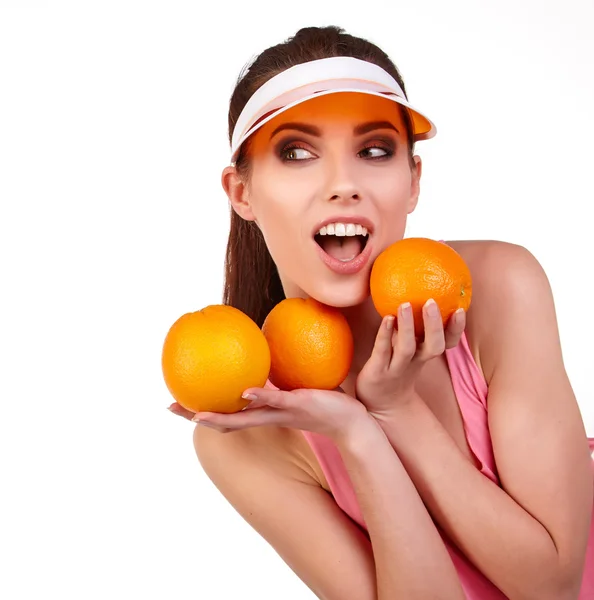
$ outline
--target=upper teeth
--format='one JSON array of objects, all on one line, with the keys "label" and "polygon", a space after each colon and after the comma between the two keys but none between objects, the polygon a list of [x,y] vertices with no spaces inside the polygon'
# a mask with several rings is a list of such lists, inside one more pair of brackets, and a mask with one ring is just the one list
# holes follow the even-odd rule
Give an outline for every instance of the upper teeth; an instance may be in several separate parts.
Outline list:
[{"label": "upper teeth", "polygon": [[351,223],[342,223],[338,222],[328,224],[322,227],[318,232],[319,235],[353,236],[358,235],[367,236],[368,232],[367,228],[359,224]]}]

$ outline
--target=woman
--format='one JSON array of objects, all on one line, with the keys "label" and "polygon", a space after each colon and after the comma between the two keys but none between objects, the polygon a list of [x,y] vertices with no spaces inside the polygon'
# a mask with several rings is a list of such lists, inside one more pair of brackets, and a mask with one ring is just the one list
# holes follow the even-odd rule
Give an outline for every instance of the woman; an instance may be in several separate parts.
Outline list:
[{"label": "woman", "polygon": [[[409,305],[400,306],[397,315],[382,320],[373,308],[368,287],[371,264],[383,249],[404,236],[407,216],[415,210],[420,190],[421,160],[414,153],[414,142],[434,136],[434,123],[408,104],[403,81],[390,59],[377,46],[332,27],[302,29],[291,39],[262,53],[240,80],[231,99],[229,116],[232,162],[221,178],[232,207],[224,302],[243,310],[260,325],[272,307],[286,297],[312,297],[343,310],[356,339],[352,370],[338,391],[300,390],[285,393],[272,387],[245,390],[251,406],[238,414],[190,414],[175,403],[171,410],[199,422],[194,434],[195,450],[206,473],[235,508],[271,545],[318,597],[330,600],[442,598],[594,599],[593,462],[580,413],[563,365],[552,294],[545,273],[534,257],[522,246],[492,241],[446,242],[464,257],[473,276],[473,301],[468,313],[455,314],[444,328],[430,301],[424,309],[425,336],[422,344],[415,341]],[[336,236],[354,222],[356,235]]]}]

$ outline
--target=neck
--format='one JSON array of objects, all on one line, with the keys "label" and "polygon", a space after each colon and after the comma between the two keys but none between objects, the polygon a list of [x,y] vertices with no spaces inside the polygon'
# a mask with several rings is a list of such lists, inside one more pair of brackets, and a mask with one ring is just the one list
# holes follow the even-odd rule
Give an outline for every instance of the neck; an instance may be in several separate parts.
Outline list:
[{"label": "neck", "polygon": [[369,358],[373,348],[379,327],[381,323],[381,317],[377,312],[373,304],[370,295],[364,302],[358,305],[349,307],[341,308],[341,310],[348,322],[354,337],[354,355],[351,370],[351,374],[357,375],[361,370]]}]

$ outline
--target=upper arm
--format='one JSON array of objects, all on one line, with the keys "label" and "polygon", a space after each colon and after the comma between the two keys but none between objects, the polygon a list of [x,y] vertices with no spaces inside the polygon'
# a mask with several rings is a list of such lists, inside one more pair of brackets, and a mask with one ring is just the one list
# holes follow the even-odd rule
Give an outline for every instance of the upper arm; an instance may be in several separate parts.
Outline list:
[{"label": "upper arm", "polygon": [[492,365],[492,374],[489,386],[488,409],[489,426],[500,480],[505,491],[547,529],[557,549],[563,567],[571,578],[578,578],[583,567],[593,503],[593,480],[591,459],[581,414],[565,370],[552,292],[546,274],[536,259],[524,247],[508,244],[496,244],[488,252],[478,276],[480,286],[478,316],[488,328],[489,334],[481,345],[481,357]]},{"label": "upper arm", "polygon": [[194,436],[194,444],[199,461],[208,476],[223,495],[245,520],[270,544],[293,571],[319,598],[327,600],[371,600],[376,598],[376,574],[371,545],[365,534],[337,505],[331,496],[312,478],[301,469],[287,461],[281,463],[254,452],[241,437],[234,434],[224,434],[197,426]]}]

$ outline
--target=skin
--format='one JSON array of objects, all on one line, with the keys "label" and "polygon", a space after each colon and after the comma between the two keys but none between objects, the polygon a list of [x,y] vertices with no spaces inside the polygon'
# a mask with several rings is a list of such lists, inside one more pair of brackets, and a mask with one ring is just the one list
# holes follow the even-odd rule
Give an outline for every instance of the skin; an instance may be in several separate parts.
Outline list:
[{"label": "skin", "polygon": [[[231,166],[223,171],[222,182],[234,208],[243,219],[255,221],[262,231],[270,252],[276,264],[287,297],[313,297],[329,305],[342,307],[351,324],[362,323],[356,332],[363,343],[358,345],[355,365],[361,365],[369,356],[380,320],[369,298],[369,275],[374,258],[388,245],[404,236],[407,217],[417,206],[422,165],[420,157],[414,156],[415,165],[412,170],[407,152],[405,127],[397,104],[380,98],[358,94],[339,94],[320,97],[297,106],[269,122],[255,134],[252,144],[252,174],[247,186]],[[365,215],[374,223],[372,256],[365,269],[354,275],[344,276],[332,272],[319,260],[313,235],[318,223],[325,218],[344,214]],[[319,137],[292,130],[285,130],[270,138],[279,126],[294,122],[307,124],[321,130],[324,134]],[[353,134],[354,127],[368,122],[388,122],[398,129],[381,128],[359,136]],[[283,162],[278,154],[293,142],[301,148],[288,151],[294,162]]]},{"label": "skin", "polygon": [[[194,438],[197,454],[207,473],[232,504],[277,550],[311,588],[328,598],[341,598],[340,581],[350,589],[364,585],[360,598],[375,598],[376,575],[370,565],[370,547],[340,513],[314,494],[306,500],[300,490],[329,489],[321,469],[298,429],[327,434],[350,459],[349,442],[358,436],[371,436],[369,422],[380,426],[433,518],[468,557],[510,598],[576,598],[580,586],[593,502],[592,462],[580,412],[563,364],[558,328],[550,285],[540,264],[523,246],[491,241],[448,242],[468,262],[473,278],[473,302],[467,314],[456,315],[445,327],[425,309],[425,342],[417,344],[405,306],[397,313],[398,333],[374,311],[367,284],[373,259],[387,246],[403,237],[408,215],[416,209],[420,190],[421,160],[415,155],[412,165],[407,154],[404,125],[394,102],[348,94],[320,97],[281,114],[254,134],[251,179],[244,182],[232,166],[224,169],[222,183],[237,214],[258,224],[277,266],[287,296],[312,297],[342,309],[356,337],[354,366],[339,391],[247,389],[254,399],[249,409],[233,415],[200,414]],[[501,487],[495,485],[480,473],[466,438],[443,350],[457,344],[463,331],[489,386],[489,424]],[[374,223],[372,259],[360,273],[348,276],[333,274],[318,258],[312,235],[318,222],[326,216],[351,213],[366,216]],[[272,496],[282,490],[291,506],[266,505],[268,519],[257,515],[267,489]],[[296,122],[318,127],[319,137],[291,129],[270,137],[279,125]],[[379,120],[394,125],[358,136],[353,133],[355,126]],[[314,551],[308,533],[315,539],[326,538],[335,542],[331,552],[318,543],[319,552]],[[290,141],[301,147],[283,155],[298,160],[282,161],[281,154]],[[186,418],[195,417],[174,403],[170,409]],[[286,518],[285,534],[270,525]],[[327,557],[341,547],[339,564]],[[393,589],[379,573],[378,584]],[[382,563],[383,553],[375,551],[376,562]],[[450,573],[445,569],[442,581],[449,582]],[[459,592],[452,583],[451,598]]]}]

